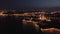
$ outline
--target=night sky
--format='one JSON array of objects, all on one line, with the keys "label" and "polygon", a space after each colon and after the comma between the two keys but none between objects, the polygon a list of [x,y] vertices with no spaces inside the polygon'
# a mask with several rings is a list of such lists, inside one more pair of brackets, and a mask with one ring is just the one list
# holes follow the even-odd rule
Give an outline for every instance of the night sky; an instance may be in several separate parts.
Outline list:
[{"label": "night sky", "polygon": [[34,8],[47,7],[60,7],[60,0],[0,0],[0,8]]}]

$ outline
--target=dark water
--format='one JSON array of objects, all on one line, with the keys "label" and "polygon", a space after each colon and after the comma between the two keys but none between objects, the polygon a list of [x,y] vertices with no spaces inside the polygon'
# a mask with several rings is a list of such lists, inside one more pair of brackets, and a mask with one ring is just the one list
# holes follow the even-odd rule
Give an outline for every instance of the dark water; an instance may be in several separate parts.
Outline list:
[{"label": "dark water", "polygon": [[0,17],[0,33],[3,34],[13,34],[11,33],[16,34],[38,34],[38,31],[37,33],[33,26],[30,26],[32,25],[25,27],[28,29],[24,29],[23,26],[22,21],[23,17],[21,16],[17,17],[17,18],[14,16],[3,16],[5,17],[1,16]]},{"label": "dark water", "polygon": [[[22,16],[17,17],[17,18],[14,16],[8,16],[10,15],[6,16],[2,17],[4,16],[0,16],[0,33],[3,34],[13,34],[11,33],[16,34],[44,34],[46,33],[41,31],[41,30],[37,32],[35,28],[33,28],[35,27],[30,24],[29,26],[27,23],[27,26],[23,28],[22,19],[24,19],[24,17]],[[49,24],[47,23],[48,22],[44,21],[42,23],[44,22],[46,24],[46,23],[49,25],[46,25],[43,26],[46,27],[51,28],[49,27],[59,28],[60,29],[59,25],[60,27],[60,22],[58,20],[54,21],[56,20],[52,20],[50,24],[49,22]],[[43,25],[40,24],[40,27],[44,28],[42,27]],[[57,22],[58,22],[58,23],[57,24]],[[56,26],[55,27],[55,25],[56,25]]]},{"label": "dark water", "polygon": [[22,20],[21,22],[22,18],[18,17],[19,18],[15,18],[15,16],[6,16],[4,17],[0,16],[0,32],[3,33],[8,33],[6,34],[13,33],[22,33]]}]

